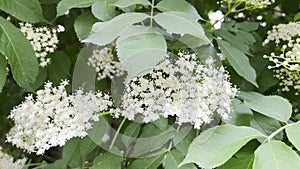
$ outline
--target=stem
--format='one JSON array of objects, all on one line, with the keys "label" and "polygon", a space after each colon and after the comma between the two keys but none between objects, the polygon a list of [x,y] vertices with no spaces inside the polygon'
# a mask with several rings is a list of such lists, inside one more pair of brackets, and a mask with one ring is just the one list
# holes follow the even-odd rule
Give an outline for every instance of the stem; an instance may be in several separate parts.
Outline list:
[{"label": "stem", "polygon": [[267,137],[265,141],[271,142],[269,141],[276,135],[286,128],[292,125],[293,123],[289,124],[287,124],[283,126],[275,131],[270,135]]},{"label": "stem", "polygon": [[238,10],[234,10],[244,2],[240,2],[236,4],[235,3],[232,7],[230,2],[228,5],[228,10],[226,14],[220,19],[216,21],[213,25],[213,26],[219,22],[224,19],[224,21],[226,17],[227,18],[229,14],[233,13],[237,13],[248,9],[249,8],[243,8]]},{"label": "stem", "polygon": [[102,112],[97,115],[102,116],[108,115],[113,113],[110,112]]},{"label": "stem", "polygon": [[113,146],[120,131],[123,125],[126,120],[126,118],[123,118],[123,119],[117,130],[116,134],[115,134],[113,139],[109,148],[109,150],[111,150]]},{"label": "stem", "polygon": [[154,2],[156,0],[152,0],[151,7],[150,21],[150,25],[152,28],[153,18],[154,4]]},{"label": "stem", "polygon": [[23,165],[29,167],[32,166],[38,166],[47,165],[44,163],[32,163],[28,164]]}]

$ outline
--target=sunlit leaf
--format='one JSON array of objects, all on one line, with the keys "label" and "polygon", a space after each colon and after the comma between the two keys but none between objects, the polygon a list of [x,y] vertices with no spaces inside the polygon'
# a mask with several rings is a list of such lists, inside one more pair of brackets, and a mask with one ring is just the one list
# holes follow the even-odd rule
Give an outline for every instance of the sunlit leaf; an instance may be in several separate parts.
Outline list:
[{"label": "sunlit leaf", "polygon": [[299,133],[300,129],[300,121],[296,122],[298,123],[294,123],[287,127],[286,129],[286,133],[288,138],[293,145],[300,151],[300,137]]},{"label": "sunlit leaf", "polygon": [[299,155],[288,146],[282,142],[280,141],[272,140],[269,142],[265,143],[258,147],[258,148],[255,152],[255,157],[253,167],[253,169],[299,169],[300,167],[300,159]]},{"label": "sunlit leaf", "polygon": [[71,9],[74,8],[85,8],[90,6],[97,0],[63,0],[59,2],[57,6],[57,17],[60,16],[64,15],[67,12]]},{"label": "sunlit leaf", "polygon": [[158,14],[154,16],[154,20],[165,29],[168,33],[183,34],[189,34],[206,41],[209,43],[209,41],[205,35],[204,31],[202,27],[197,21],[194,17],[186,13],[178,11],[169,11],[171,12],[166,12]]},{"label": "sunlit leaf", "polygon": [[120,37],[117,41],[117,48],[118,56],[120,61],[128,72],[129,79],[137,76],[142,75],[151,71],[155,65],[165,57],[167,53],[167,47],[166,42],[162,34],[149,27],[135,26],[131,26],[126,29],[121,33]]},{"label": "sunlit leaf", "polygon": [[159,10],[163,12],[174,11],[179,11],[184,12],[191,15],[192,16],[196,19],[202,19],[200,15],[198,13],[194,6],[187,2],[188,1],[182,0],[163,0],[159,2],[155,7],[159,9]]},{"label": "sunlit leaf", "polygon": [[265,136],[257,130],[249,127],[242,126],[240,127],[227,124],[209,129],[203,132],[197,137],[194,140],[191,144],[188,151],[187,155],[184,160],[180,165],[191,163],[196,163],[199,167],[206,168],[212,168],[217,167],[223,164],[228,160],[243,146],[248,142],[253,139],[260,138]]},{"label": "sunlit leaf", "polygon": [[287,122],[287,121],[290,117],[292,113],[292,105],[285,99],[279,96],[263,96],[252,100],[246,101],[246,104],[252,109],[262,114],[267,116],[278,120],[283,122]]},{"label": "sunlit leaf", "polygon": [[103,0],[101,1],[96,1],[92,6],[92,12],[95,17],[103,21],[106,21],[111,19],[116,16],[115,7],[110,5],[115,1],[117,0]]},{"label": "sunlit leaf", "polygon": [[98,22],[93,25],[92,31],[88,37],[88,38],[83,40],[82,42],[88,42],[101,46],[107,45],[108,44],[118,37],[121,31],[127,27],[135,23],[140,22],[149,17],[149,15],[141,13],[126,13],[118,16],[109,21],[103,22]]}]

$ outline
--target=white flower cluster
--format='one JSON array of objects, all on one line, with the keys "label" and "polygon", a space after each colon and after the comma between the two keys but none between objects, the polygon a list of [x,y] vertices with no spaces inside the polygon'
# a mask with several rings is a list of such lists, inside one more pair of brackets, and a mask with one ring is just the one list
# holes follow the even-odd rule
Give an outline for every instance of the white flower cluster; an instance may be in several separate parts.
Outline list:
[{"label": "white flower cluster", "polygon": [[122,99],[123,101],[121,108],[120,115],[132,120],[138,115],[142,116],[145,123],[156,120],[161,117],[176,116],[178,124],[189,123],[193,124],[195,128],[200,128],[203,123],[210,123],[215,113],[219,115],[224,119],[229,119],[228,113],[230,110],[231,99],[237,94],[237,89],[230,84],[228,74],[223,67],[215,68],[213,62],[214,62],[212,58],[207,59],[205,65],[203,65],[198,61],[195,54],[187,54],[179,53],[179,57],[173,64],[171,59],[168,56],[164,61],[157,65],[151,73],[142,77],[137,77],[126,84],[125,91]]},{"label": "white flower cluster", "polygon": [[119,76],[123,74],[124,72],[124,70],[121,63],[113,60],[113,55],[111,49],[105,47],[101,49],[96,49],[93,51],[93,55],[89,58],[87,64],[90,66],[94,67],[98,75],[97,80],[99,80],[99,81],[107,77],[108,77],[111,79],[115,76]]},{"label": "white flower cluster", "polygon": [[41,27],[35,28],[29,23],[20,23],[21,32],[23,33],[30,42],[33,47],[36,57],[39,58],[39,63],[41,67],[45,67],[46,66],[50,63],[51,59],[46,57],[47,55],[48,54],[54,52],[54,51],[57,47],[58,41],[57,35],[57,31],[54,29],[50,29],[46,27]]},{"label": "white flower cluster", "polygon": [[3,169],[22,169],[26,162],[26,159],[25,158],[16,160],[16,161],[13,160],[15,159],[11,156],[3,152],[2,153],[2,148],[0,145],[0,168]]},{"label": "white flower cluster", "polygon": [[287,24],[281,24],[274,26],[272,30],[268,31],[268,35],[266,39],[263,44],[264,45],[273,41],[280,49],[279,54],[277,54],[274,52],[271,53],[270,56],[264,55],[264,58],[268,58],[275,65],[269,65],[268,68],[270,69],[274,69],[275,73],[276,73],[275,77],[277,77],[280,81],[280,86],[282,86],[282,91],[290,91],[290,88],[294,88],[297,92],[295,93],[297,96],[300,91],[300,76],[299,78],[300,72],[300,22],[291,22]]},{"label": "white flower cluster", "polygon": [[245,3],[256,8],[264,8],[268,6],[269,5],[270,5],[276,1],[274,0],[245,0]]},{"label": "white flower cluster", "polygon": [[288,92],[291,90],[289,89],[294,89],[296,91],[295,94],[295,95],[299,95],[300,89],[300,71],[292,71],[285,68],[279,68],[274,70],[275,73],[275,77],[279,79],[280,81],[279,86],[280,84],[281,88],[280,90],[284,92]]},{"label": "white flower cluster", "polygon": [[99,92],[95,93],[90,92],[85,94],[82,90],[77,90],[74,94],[68,95],[65,87],[68,83],[67,81],[63,81],[58,87],[53,87],[51,82],[46,83],[44,89],[37,91],[35,100],[32,95],[27,96],[24,102],[13,109],[8,117],[14,120],[15,125],[9,132],[7,136],[7,141],[15,145],[28,151],[29,153],[34,152],[37,154],[42,154],[51,147],[59,146],[63,146],[66,141],[74,137],[83,137],[87,135],[86,131],[92,127],[92,122],[100,120],[96,113],[106,111],[113,104],[108,95],[103,94]]},{"label": "white flower cluster", "polygon": [[266,33],[268,34],[267,38],[264,43],[270,43],[268,42],[273,41],[277,44],[278,44],[283,41],[288,41],[288,46],[291,47],[295,41],[293,38],[294,37],[300,37],[300,31],[299,33],[300,27],[300,21],[296,22],[291,22],[287,24],[284,24],[274,25],[272,29]]},{"label": "white flower cluster", "polygon": [[[224,5],[224,1],[226,4],[230,4],[230,6],[236,6],[242,3],[246,4],[245,5],[245,6],[243,10],[262,8],[266,8],[267,6],[273,4],[271,3],[275,3],[275,0],[223,0],[221,1],[220,1],[222,8]],[[241,10],[243,9],[238,9]]]}]

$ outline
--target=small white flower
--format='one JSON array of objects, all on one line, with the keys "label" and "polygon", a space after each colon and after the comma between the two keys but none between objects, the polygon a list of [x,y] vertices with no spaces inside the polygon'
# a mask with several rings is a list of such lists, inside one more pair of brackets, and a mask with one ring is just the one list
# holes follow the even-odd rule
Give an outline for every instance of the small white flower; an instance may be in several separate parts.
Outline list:
[{"label": "small white flower", "polygon": [[214,25],[214,29],[219,29],[221,28],[221,24],[224,20],[224,15],[221,10],[217,10],[217,11],[209,13],[208,15],[210,22],[210,23]]}]

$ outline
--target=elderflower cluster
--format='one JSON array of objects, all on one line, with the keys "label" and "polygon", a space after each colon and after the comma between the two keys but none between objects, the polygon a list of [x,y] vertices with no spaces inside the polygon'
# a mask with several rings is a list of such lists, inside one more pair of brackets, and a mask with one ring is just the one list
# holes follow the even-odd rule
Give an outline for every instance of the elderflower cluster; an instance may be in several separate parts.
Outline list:
[{"label": "elderflower cluster", "polygon": [[124,72],[124,70],[121,63],[113,60],[113,55],[111,49],[105,47],[101,49],[96,49],[94,50],[92,55],[88,60],[87,64],[95,69],[98,75],[97,80],[99,80],[99,81],[107,77],[108,77],[111,79],[115,76],[119,76],[123,74]]},{"label": "elderflower cluster", "polygon": [[83,137],[87,135],[86,131],[92,127],[92,122],[100,120],[96,113],[106,111],[113,104],[108,95],[103,94],[99,92],[95,93],[89,92],[85,94],[82,90],[78,90],[72,94],[68,95],[65,87],[69,84],[67,81],[63,81],[58,87],[53,87],[51,82],[46,82],[44,89],[37,91],[35,99],[30,95],[26,97],[24,102],[13,109],[8,117],[14,121],[15,125],[9,132],[7,136],[7,141],[15,145],[28,151],[29,153],[34,152],[37,154],[42,154],[51,147],[62,146],[66,143],[66,141],[74,137]]},{"label": "elderflower cluster", "polygon": [[[244,10],[253,9],[261,8],[265,8],[270,5],[276,2],[274,1],[276,0],[223,0],[220,2],[222,7],[223,5],[224,7],[224,3],[229,4],[231,5],[229,6],[235,6],[239,4],[244,3],[245,5]],[[239,10],[241,10],[240,8]]]},{"label": "elderflower cluster", "polygon": [[274,76],[280,80],[279,86],[280,84],[281,88],[280,90],[284,92],[288,92],[291,90],[289,89],[294,89],[296,91],[295,94],[295,95],[299,95],[300,89],[300,71],[292,71],[285,68],[274,69],[275,74]]},{"label": "elderflower cluster", "polygon": [[273,69],[276,74],[275,77],[279,79],[280,81],[279,85],[282,87],[281,91],[290,91],[290,87],[296,90],[295,94],[298,95],[300,91],[300,76],[299,78],[300,70],[300,22],[291,22],[287,24],[281,24],[274,26],[272,30],[268,31],[268,35],[266,40],[264,41],[263,46],[273,41],[276,45],[281,50],[279,51],[272,52],[269,56],[264,54],[264,58],[268,58],[275,65],[269,65],[268,68]]},{"label": "elderflower cluster", "polygon": [[245,3],[256,8],[264,8],[270,5],[276,1],[274,0],[246,0]]},{"label": "elderflower cluster", "polygon": [[287,24],[284,24],[274,25],[272,29],[266,33],[268,34],[267,38],[264,43],[270,43],[268,42],[273,41],[277,44],[278,44],[283,41],[287,41],[289,47],[293,47],[292,46],[295,41],[293,38],[294,37],[300,37],[300,31],[299,33],[300,27],[300,21],[296,22],[291,22]]},{"label": "elderflower cluster", "polygon": [[58,42],[57,31],[54,29],[50,29],[46,27],[39,27],[35,28],[29,23],[20,23],[21,32],[23,33],[30,42],[33,47],[36,56],[39,60],[39,64],[42,68],[46,66],[50,63],[51,59],[46,57],[48,54],[54,52],[54,51],[57,47]]},{"label": "elderflower cluster", "polygon": [[123,101],[121,108],[120,115],[125,117],[130,120],[134,120],[136,116],[142,116],[144,122],[148,122],[156,120],[161,117],[176,116],[178,124],[187,123],[193,124],[195,128],[200,128],[202,124],[211,122],[215,113],[224,119],[229,119],[228,113],[230,110],[231,99],[236,95],[237,91],[236,87],[232,87],[229,81],[229,76],[224,67],[215,68],[213,58],[208,58],[204,65],[199,62],[195,54],[187,54],[179,53],[179,57],[177,60],[173,61],[168,57],[154,68],[154,69],[150,74],[140,77],[135,78],[125,85],[125,91],[122,99]]},{"label": "elderflower cluster", "polygon": [[2,153],[2,148],[0,145],[0,168],[3,169],[22,169],[24,166],[26,162],[26,161],[25,157],[24,159],[19,159],[14,161],[14,158],[11,156],[3,152]]}]

